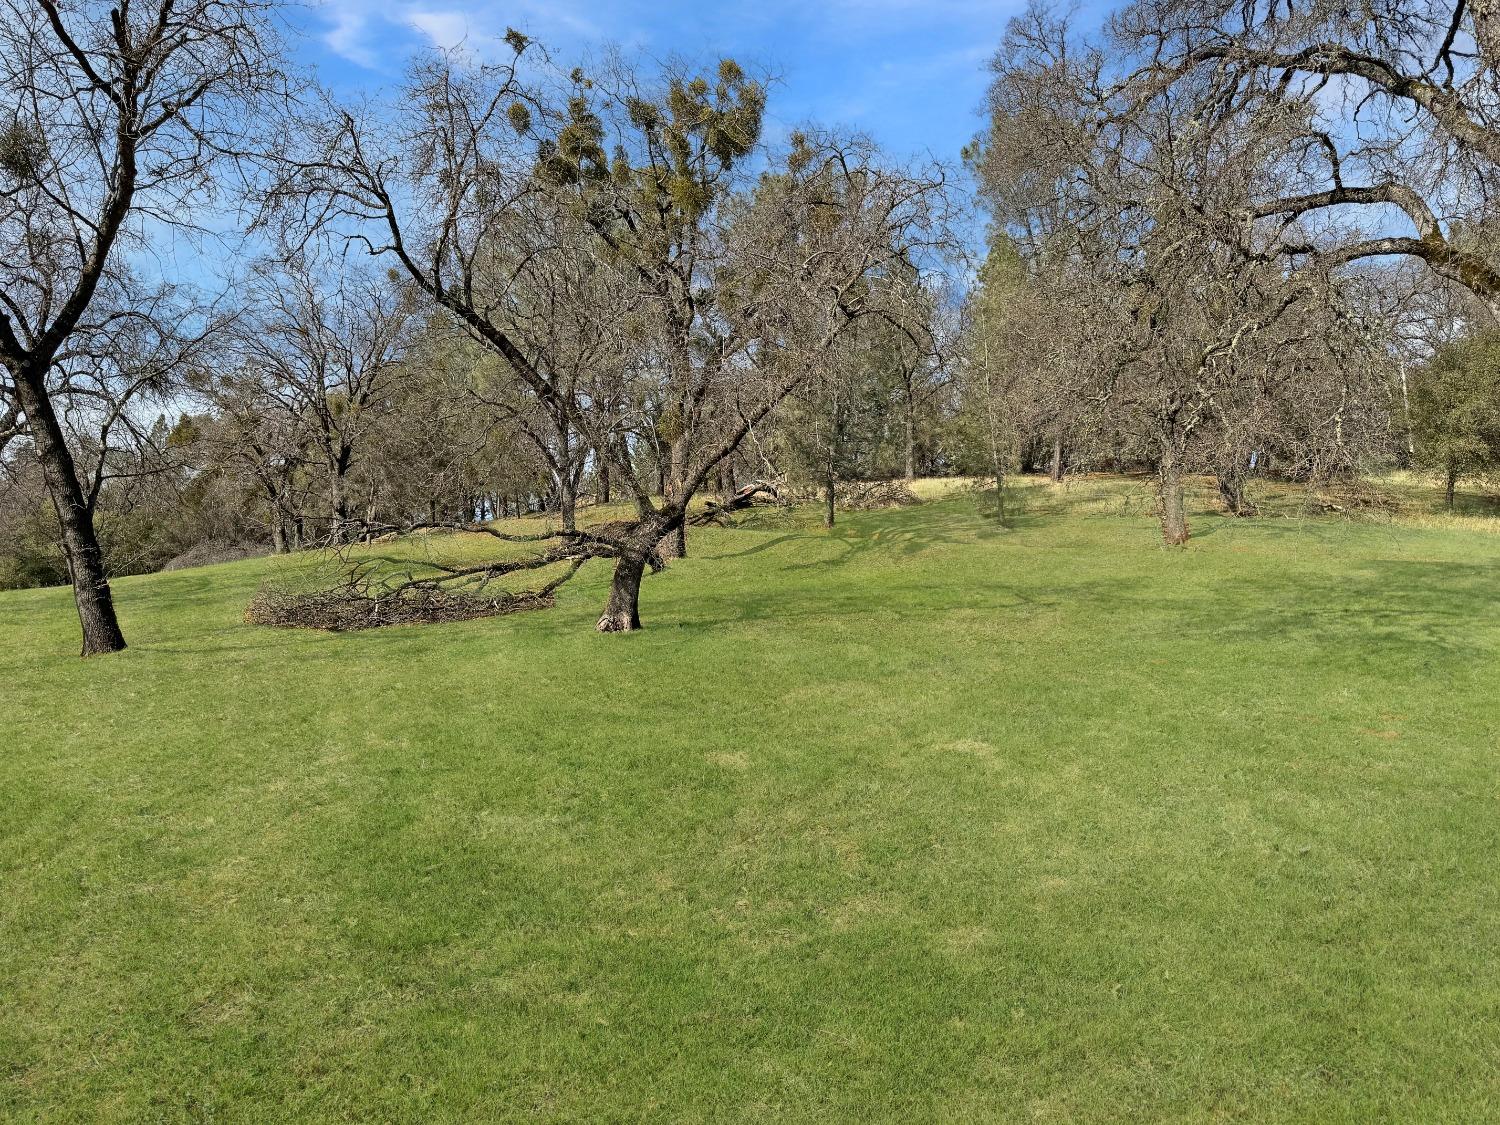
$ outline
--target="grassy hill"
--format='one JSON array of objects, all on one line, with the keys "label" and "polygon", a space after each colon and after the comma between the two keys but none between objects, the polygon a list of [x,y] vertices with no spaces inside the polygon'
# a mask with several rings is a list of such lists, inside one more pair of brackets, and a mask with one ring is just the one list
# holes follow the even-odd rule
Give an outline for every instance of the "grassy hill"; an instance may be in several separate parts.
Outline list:
[{"label": "grassy hill", "polygon": [[240,614],[269,566],[261,560],[118,582],[128,652],[83,663],[66,590],[0,594],[0,692],[6,701],[0,794],[0,1117],[21,1121],[938,1120],[1470,1121],[1500,1118],[1500,787],[1500,537],[1454,524],[1274,516],[1238,522],[1196,512],[1190,548],[1163,552],[1140,484],[1098,483],[1065,491],[1029,484],[1015,531],[997,531],[961,492],[916,508],[852,515],[825,533],[810,513],[695,534],[692,556],[645,582],[641,634],[594,635],[608,570],[596,562],[545,613],[341,635],[247,627]]}]

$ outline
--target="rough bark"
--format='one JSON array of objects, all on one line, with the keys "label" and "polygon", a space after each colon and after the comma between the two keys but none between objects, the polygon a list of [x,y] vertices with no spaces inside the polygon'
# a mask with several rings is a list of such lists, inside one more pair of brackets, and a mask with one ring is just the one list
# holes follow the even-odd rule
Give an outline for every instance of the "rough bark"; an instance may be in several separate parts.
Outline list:
[{"label": "rough bark", "polygon": [[1217,475],[1220,498],[1224,503],[1224,510],[1233,516],[1254,516],[1257,507],[1245,495],[1245,476],[1237,471],[1224,471]]},{"label": "rough bark", "polygon": [[1174,452],[1169,451],[1163,453],[1158,466],[1158,510],[1164,543],[1170,547],[1183,546],[1189,539],[1189,529],[1186,517],[1181,465]]},{"label": "rough bark", "polygon": [[566,531],[576,530],[577,487],[575,479],[571,472],[563,471],[555,474],[559,511],[562,529]]},{"label": "rough bark", "polygon": [[824,490],[824,527],[830,529],[835,526],[836,512],[835,506],[836,492],[836,480],[832,455],[830,451],[825,473]]},{"label": "rough bark", "polygon": [[682,509],[670,509],[643,520],[635,528],[618,556],[606,605],[596,625],[597,631],[607,633],[636,631],[642,627],[639,612],[639,594],[640,584],[654,548],[667,539],[671,539],[675,530],[673,524],[681,524],[685,514]]},{"label": "rough bark", "polygon": [[634,631],[641,628],[639,613],[639,589],[645,566],[645,556],[632,553],[621,557],[617,560],[606,605],[596,625],[597,631],[605,633]]},{"label": "rough bark", "polygon": [[44,481],[62,531],[62,542],[82,631],[82,656],[99,655],[123,650],[126,646],[116,615],[98,538],[94,529],[92,507],[77,478],[76,467],[52,405],[36,373],[20,372],[16,378],[16,390],[26,417],[43,472]]},{"label": "rough bark", "polygon": [[345,491],[345,467],[336,462],[330,468],[330,503],[331,517],[329,539],[332,544],[339,545],[346,543],[349,528],[348,503]]},{"label": "rough bark", "polygon": [[910,388],[909,387],[906,399],[905,424],[905,457],[904,476],[907,481],[915,480],[915,455],[916,439],[915,406]]},{"label": "rough bark", "polygon": [[1468,7],[1473,19],[1475,40],[1488,67],[1493,68],[1500,66],[1500,3],[1495,0],[1469,0]]},{"label": "rough bark", "polygon": [[[668,504],[685,510],[692,497],[686,490],[688,470],[688,445],[685,437],[679,437],[671,443],[670,456],[670,471],[666,477],[663,493]],[[664,557],[686,558],[688,552],[685,520],[678,520],[675,527],[669,529],[659,547],[660,554]]]},{"label": "rough bark", "polygon": [[1237,517],[1249,517],[1257,514],[1257,509],[1248,499],[1245,493],[1246,479],[1243,467],[1236,461],[1233,465],[1220,467],[1216,473],[1216,481],[1221,500],[1227,513]]},{"label": "rough bark", "polygon": [[273,553],[279,555],[289,553],[289,526],[291,521],[281,495],[270,481],[262,481],[269,508],[269,529],[271,537]]}]

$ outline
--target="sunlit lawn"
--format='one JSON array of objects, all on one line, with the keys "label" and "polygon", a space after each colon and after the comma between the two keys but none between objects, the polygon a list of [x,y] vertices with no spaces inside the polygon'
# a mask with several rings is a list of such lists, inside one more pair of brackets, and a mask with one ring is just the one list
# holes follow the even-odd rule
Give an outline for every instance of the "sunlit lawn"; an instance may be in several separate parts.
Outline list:
[{"label": "sunlit lawn", "polygon": [[846,516],[830,534],[808,513],[759,515],[740,529],[694,531],[691,557],[645,583],[642,634],[593,634],[609,572],[594,562],[549,611],[500,619],[339,635],[249,627],[240,615],[269,564],[257,561],[117,582],[129,651],[82,663],[65,590],[0,594],[0,1117],[21,1121],[1010,1120],[1477,1121],[1500,1115],[1500,538],[1464,527],[1285,515],[1238,522],[1196,511],[1186,552],[1159,549],[1143,484],[1093,481],[1063,489],[1027,482],[1014,531],[996,530],[968,492],[913,508]]}]

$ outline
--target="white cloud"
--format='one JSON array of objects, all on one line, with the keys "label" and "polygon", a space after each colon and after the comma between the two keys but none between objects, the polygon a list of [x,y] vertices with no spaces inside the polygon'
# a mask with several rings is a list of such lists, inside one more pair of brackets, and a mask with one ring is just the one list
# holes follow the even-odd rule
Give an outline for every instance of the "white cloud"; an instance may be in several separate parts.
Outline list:
[{"label": "white cloud", "polygon": [[453,9],[426,9],[418,7],[410,7],[405,10],[404,21],[422,34],[435,46],[444,50],[456,49],[471,39],[472,33],[469,17],[464,12]]},{"label": "white cloud", "polygon": [[372,69],[378,65],[378,59],[366,40],[369,24],[369,5],[362,0],[323,0],[321,10],[329,27],[322,37],[325,44],[336,54],[361,66]]},{"label": "white cloud", "polygon": [[566,43],[580,44],[604,40],[606,31],[582,13],[584,9],[558,0],[514,0],[499,14],[491,3],[458,3],[435,7],[411,3],[394,5],[389,19],[417,32],[430,44],[444,50],[462,49],[475,55],[488,56],[509,53],[502,45],[504,34],[511,25],[555,48]]}]

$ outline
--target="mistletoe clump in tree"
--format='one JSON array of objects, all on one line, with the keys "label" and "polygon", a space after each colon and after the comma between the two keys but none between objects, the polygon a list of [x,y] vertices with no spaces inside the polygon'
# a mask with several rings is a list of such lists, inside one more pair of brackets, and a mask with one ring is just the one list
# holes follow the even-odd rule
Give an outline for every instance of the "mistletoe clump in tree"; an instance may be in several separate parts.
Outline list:
[{"label": "mistletoe clump in tree", "polygon": [[[711,78],[674,72],[644,76],[617,61],[597,82],[575,70],[558,99],[529,40],[512,32],[507,59],[493,64],[437,53],[419,64],[387,112],[365,116],[331,103],[308,128],[315,145],[275,193],[289,226],[337,234],[399,264],[419,291],[504,364],[513,382],[515,410],[529,401],[576,437],[586,454],[634,494],[638,515],[599,551],[615,560],[614,581],[597,628],[608,633],[639,628],[639,582],[665,539],[681,553],[689,503],[752,432],[864,318],[909,316],[902,277],[948,242],[942,173],[892,167],[869,142],[808,130],[778,160],[758,147],[765,89],[726,59]],[[551,335],[535,331],[542,294],[548,317],[594,335],[581,368],[576,347],[563,359]],[[644,485],[629,434],[652,434],[664,471],[660,497]]]}]

